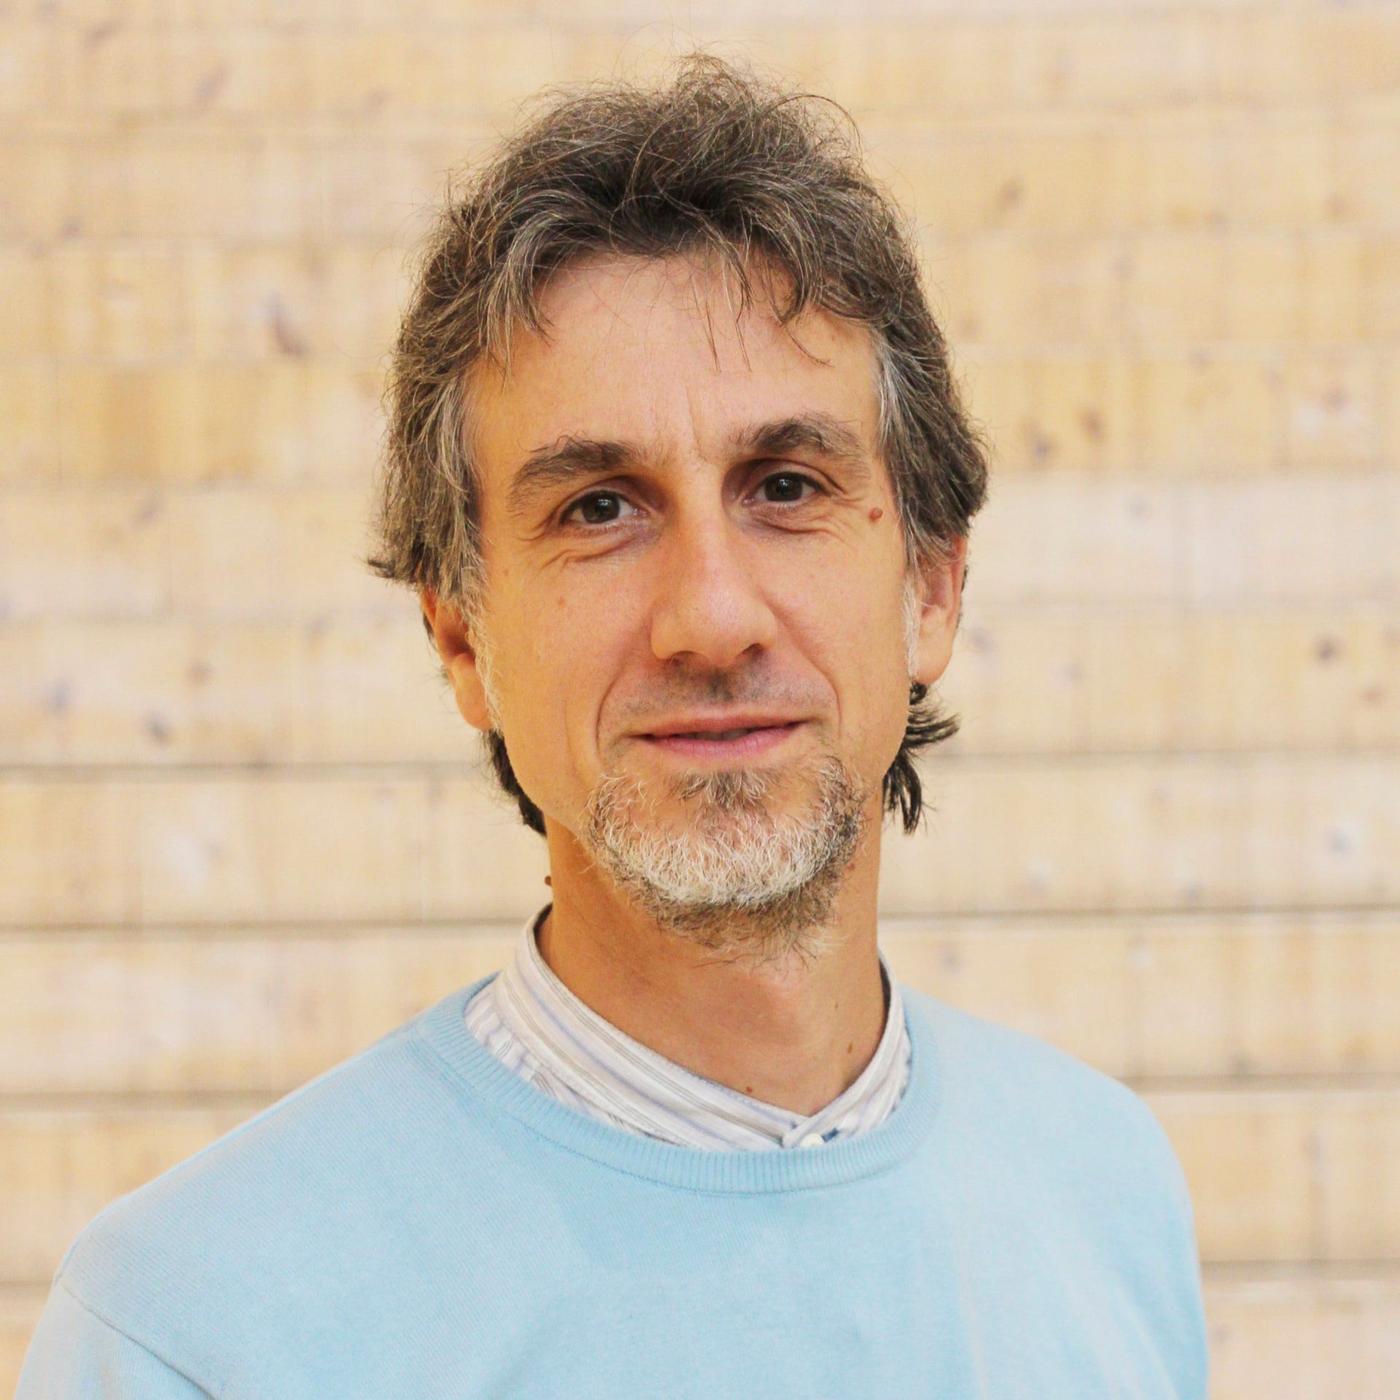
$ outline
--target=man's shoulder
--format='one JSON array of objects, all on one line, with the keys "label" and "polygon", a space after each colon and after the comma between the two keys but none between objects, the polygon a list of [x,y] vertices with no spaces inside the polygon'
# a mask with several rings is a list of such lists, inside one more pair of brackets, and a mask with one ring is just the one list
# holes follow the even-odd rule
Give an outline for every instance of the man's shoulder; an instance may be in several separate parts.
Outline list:
[{"label": "man's shoulder", "polygon": [[[313,1274],[318,1256],[352,1233],[393,1230],[385,1215],[404,1206],[403,1182],[415,1159],[424,1166],[447,1127],[469,1133],[473,1119],[469,1106],[422,1045],[417,1029],[431,1007],[303,1084],[98,1212],[69,1245],[54,1276],[92,1312],[139,1341],[157,1340],[198,1365],[205,1349],[245,1327],[256,1333],[264,1310],[278,1306],[275,1282],[295,1281],[298,1261]],[[201,1359],[216,1372],[219,1355],[213,1352]],[[220,1318],[220,1328],[209,1329],[210,1315]]]},{"label": "man's shoulder", "polygon": [[939,1110],[946,1113],[942,1164],[954,1175],[970,1216],[996,1220],[993,1237],[1015,1241],[1018,1258],[1073,1263],[1075,1286],[1089,1291],[1093,1279],[1113,1281],[1111,1290],[1096,1295],[1116,1307],[1133,1306],[1176,1358],[1180,1375],[1192,1377],[1184,1393],[1204,1395],[1208,1365],[1194,1212],[1185,1174],[1162,1121],[1145,1099],[1126,1083],[1039,1037],[916,992],[909,994],[930,1020]]},{"label": "man's shoulder", "polygon": [[941,1107],[955,1116],[960,1132],[976,1131],[1001,1140],[1025,1155],[1021,1161],[1060,1162],[1082,1181],[1093,1163],[1127,1181],[1147,1171],[1153,1181],[1180,1195],[1181,1169],[1162,1123],[1144,1098],[1130,1085],[1038,1035],[983,1016],[913,989],[902,988],[902,995],[916,1003],[934,1032],[934,1054]]}]

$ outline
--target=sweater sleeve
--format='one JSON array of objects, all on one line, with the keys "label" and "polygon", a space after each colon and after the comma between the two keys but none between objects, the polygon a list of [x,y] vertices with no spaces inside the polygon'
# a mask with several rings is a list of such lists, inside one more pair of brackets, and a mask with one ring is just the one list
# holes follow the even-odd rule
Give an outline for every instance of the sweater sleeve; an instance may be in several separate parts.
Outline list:
[{"label": "sweater sleeve", "polygon": [[212,1400],[212,1396],[135,1339],[111,1325],[89,1309],[60,1278],[54,1284],[31,1339],[21,1368],[15,1400]]},{"label": "sweater sleeve", "polygon": [[1161,1150],[1166,1183],[1163,1199],[1167,1209],[1166,1242],[1167,1281],[1162,1296],[1162,1320],[1174,1342],[1175,1375],[1178,1395],[1184,1400],[1205,1400],[1209,1393],[1210,1367],[1208,1326],[1204,1306],[1194,1207],[1183,1168],[1161,1124],[1153,1114],[1152,1121]]}]

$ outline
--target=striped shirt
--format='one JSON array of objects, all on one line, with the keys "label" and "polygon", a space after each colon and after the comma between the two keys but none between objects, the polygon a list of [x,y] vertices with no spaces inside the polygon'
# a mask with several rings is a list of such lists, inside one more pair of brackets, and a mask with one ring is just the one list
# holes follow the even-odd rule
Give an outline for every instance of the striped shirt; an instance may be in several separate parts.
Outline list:
[{"label": "striped shirt", "polygon": [[911,1049],[899,987],[878,953],[886,1004],[885,1028],[875,1054],[855,1082],[823,1108],[808,1117],[757,1099],[689,1071],[625,1034],[571,992],[541,957],[534,934],[552,904],[525,922],[509,964],[468,1001],[463,1017],[471,1034],[508,1068],[552,1098],[580,1112],[638,1134],[687,1147],[714,1150],[814,1147],[869,1131],[883,1122],[899,1103],[909,1079]]}]

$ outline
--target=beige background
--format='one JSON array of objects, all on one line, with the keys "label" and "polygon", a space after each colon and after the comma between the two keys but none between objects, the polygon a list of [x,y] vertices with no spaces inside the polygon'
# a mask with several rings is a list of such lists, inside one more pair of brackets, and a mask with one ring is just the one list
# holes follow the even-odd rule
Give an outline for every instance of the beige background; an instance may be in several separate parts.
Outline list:
[{"label": "beige background", "polygon": [[406,290],[405,258],[449,167],[485,149],[523,98],[551,80],[650,70],[694,40],[757,59],[844,103],[859,121],[873,167],[918,217],[930,287],[973,407],[996,446],[991,501],[974,529],[964,629],[943,691],[964,728],[925,765],[934,812],[919,837],[888,835],[881,939],[899,975],[925,991],[1044,1036],[1139,1089],[1171,1133],[1194,1191],[1218,1397],[1380,1397],[1400,1371],[1400,11],[1395,4],[876,3],[869,11],[795,2],[656,4],[332,0],[31,0],[6,7],[0,53],[0,1383],[11,1381],[62,1251],[96,1211],[461,983],[500,965],[519,921],[543,899],[543,846],[481,782],[475,740],[439,687],[412,601],[362,568],[381,370]]}]

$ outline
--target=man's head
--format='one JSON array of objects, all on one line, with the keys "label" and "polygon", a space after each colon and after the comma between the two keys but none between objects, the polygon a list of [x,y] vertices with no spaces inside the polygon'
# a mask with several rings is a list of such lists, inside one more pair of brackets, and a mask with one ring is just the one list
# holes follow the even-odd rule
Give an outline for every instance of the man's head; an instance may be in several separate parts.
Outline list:
[{"label": "man's head", "polygon": [[[520,133],[441,218],[394,354],[377,572],[416,587],[462,713],[485,732],[496,773],[534,830],[556,821],[662,922],[704,924],[703,910],[750,910],[771,929],[808,922],[825,907],[873,809],[900,810],[910,831],[920,815],[913,751],[957,730],[921,701],[947,663],[960,607],[967,527],[986,492],[983,452],[960,410],[906,233],[834,128],[806,106],[700,55],[663,91],[604,88],[558,103]],[[666,736],[721,720],[730,728],[766,727],[741,752]]]}]

